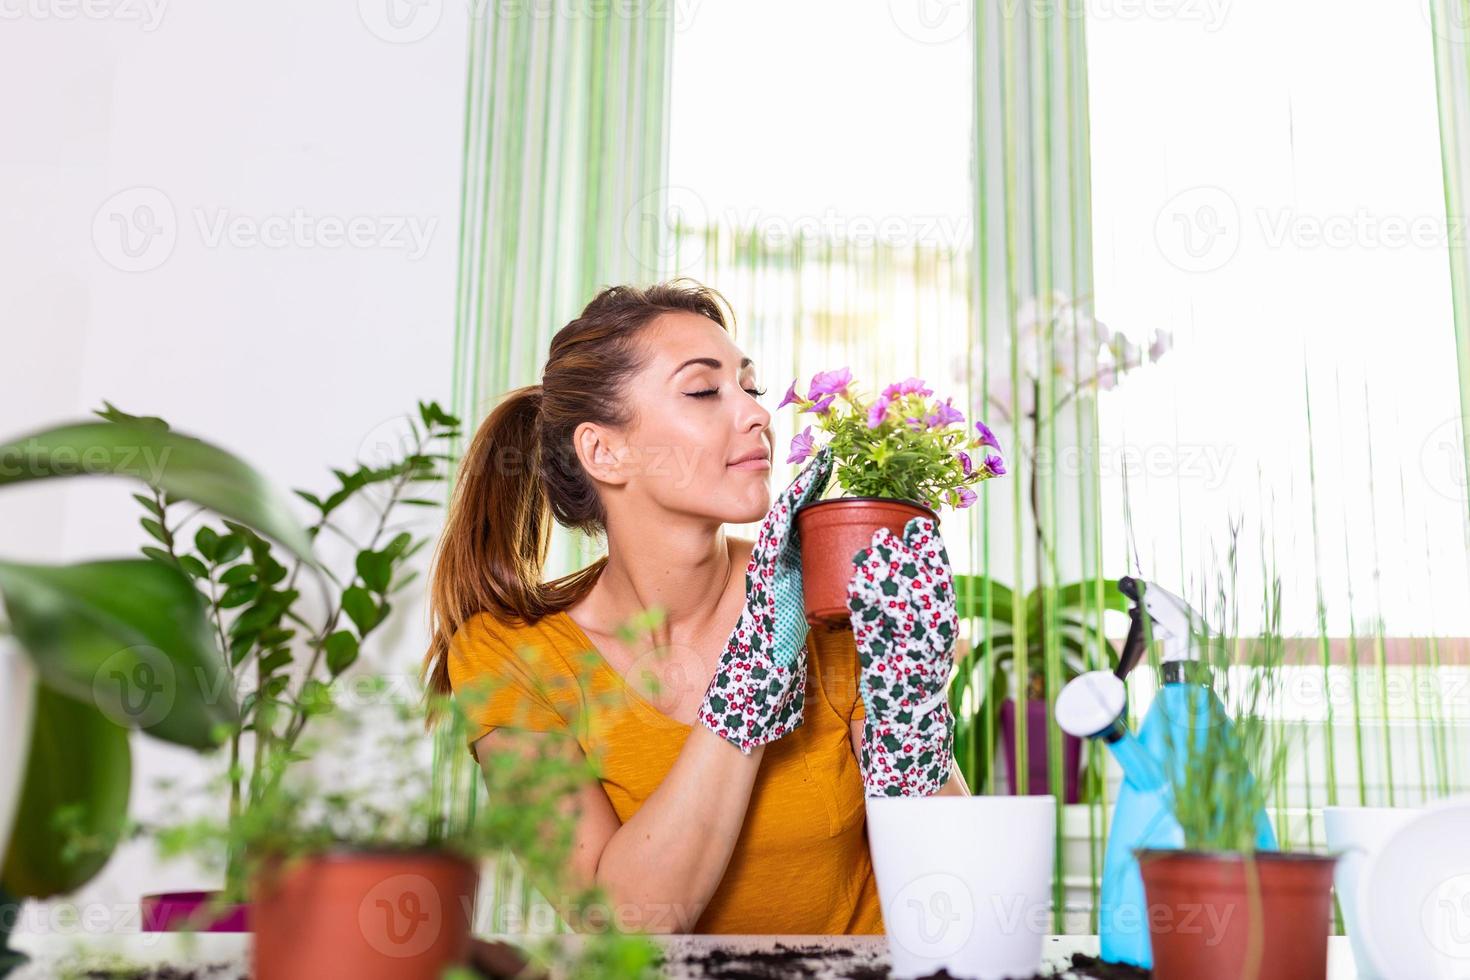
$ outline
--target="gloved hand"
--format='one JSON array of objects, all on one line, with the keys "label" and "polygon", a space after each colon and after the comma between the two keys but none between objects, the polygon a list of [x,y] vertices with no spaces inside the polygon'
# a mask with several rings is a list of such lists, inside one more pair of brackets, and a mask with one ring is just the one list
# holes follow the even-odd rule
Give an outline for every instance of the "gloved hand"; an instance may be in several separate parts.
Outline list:
[{"label": "gloved hand", "polygon": [[867,709],[860,758],[866,796],[926,796],[935,794],[948,780],[952,769],[954,720],[947,698],[958,624],[952,570],[934,519],[915,516],[906,523],[901,540],[885,527],[875,531],[870,546],[853,555],[854,574],[848,585],[848,604],[861,664],[860,691]]},{"label": "gloved hand", "polygon": [[807,674],[805,640],[808,630],[804,612],[799,544],[793,518],[796,506],[818,497],[826,489],[832,471],[831,446],[822,445],[788,488],[778,496],[764,520],[746,570],[746,604],[716,668],[698,715],[700,722],[748,754],[757,746],[778,739],[801,725]]}]

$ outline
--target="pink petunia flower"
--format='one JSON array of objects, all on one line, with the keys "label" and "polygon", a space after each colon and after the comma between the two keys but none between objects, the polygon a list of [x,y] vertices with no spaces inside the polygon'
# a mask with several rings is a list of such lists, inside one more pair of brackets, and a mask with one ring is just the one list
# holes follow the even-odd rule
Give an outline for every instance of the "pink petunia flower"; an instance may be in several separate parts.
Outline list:
[{"label": "pink petunia flower", "polygon": [[799,396],[796,393],[797,380],[794,378],[791,384],[780,403],[776,407],[778,410],[786,405],[794,403],[800,400]]},{"label": "pink petunia flower", "polygon": [[814,450],[810,424],[792,438],[790,453],[785,461],[789,463],[799,463],[811,456]]},{"label": "pink petunia flower", "polygon": [[819,372],[813,377],[808,395],[808,400],[815,400],[820,396],[826,394],[846,394],[846,389],[851,381],[851,372],[850,368],[845,367],[837,370]]}]

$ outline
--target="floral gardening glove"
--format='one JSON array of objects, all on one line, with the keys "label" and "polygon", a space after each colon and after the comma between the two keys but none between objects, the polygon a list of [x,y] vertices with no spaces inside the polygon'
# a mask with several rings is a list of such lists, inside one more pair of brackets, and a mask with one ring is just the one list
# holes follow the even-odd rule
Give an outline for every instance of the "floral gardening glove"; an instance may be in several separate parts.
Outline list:
[{"label": "floral gardening glove", "polygon": [[916,516],[907,522],[901,540],[885,527],[874,532],[871,546],[853,555],[854,574],[848,585],[848,604],[862,670],[860,690],[867,710],[860,760],[867,796],[932,796],[947,782],[952,768],[954,719],[948,703],[948,685],[957,633],[957,617],[952,572],[935,520]]},{"label": "floral gardening glove", "polygon": [[819,497],[828,484],[832,468],[830,446],[823,445],[773,505],[763,522],[746,571],[746,604],[722,654],[699,712],[699,721],[749,755],[755,747],[780,738],[801,724],[807,673],[805,641],[808,630],[804,612],[799,543],[793,518],[796,506]]}]

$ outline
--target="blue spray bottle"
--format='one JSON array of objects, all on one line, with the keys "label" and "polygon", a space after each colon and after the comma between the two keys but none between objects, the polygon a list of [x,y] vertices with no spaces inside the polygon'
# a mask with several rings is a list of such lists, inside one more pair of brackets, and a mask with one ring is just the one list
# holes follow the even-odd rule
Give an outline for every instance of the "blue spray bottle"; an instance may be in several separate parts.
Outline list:
[{"label": "blue spray bottle", "polygon": [[[1184,833],[1174,816],[1170,772],[1182,781],[1191,731],[1197,736],[1225,712],[1212,688],[1208,667],[1199,662],[1197,645],[1203,632],[1203,618],[1177,596],[1157,585],[1125,576],[1118,581],[1119,590],[1133,602],[1129,610],[1132,623],[1115,671],[1092,671],[1075,678],[1057,695],[1055,717],[1062,730],[1079,737],[1103,739],[1125,773],[1109,829],[1099,900],[1099,928],[1102,959],[1152,969],[1152,955],[1144,888],[1134,849],[1171,849],[1183,847]],[[1163,640],[1158,691],[1136,736],[1126,727],[1126,677],[1145,655],[1150,637]],[[1275,835],[1263,808],[1257,815],[1257,848],[1266,852],[1278,849]]]}]

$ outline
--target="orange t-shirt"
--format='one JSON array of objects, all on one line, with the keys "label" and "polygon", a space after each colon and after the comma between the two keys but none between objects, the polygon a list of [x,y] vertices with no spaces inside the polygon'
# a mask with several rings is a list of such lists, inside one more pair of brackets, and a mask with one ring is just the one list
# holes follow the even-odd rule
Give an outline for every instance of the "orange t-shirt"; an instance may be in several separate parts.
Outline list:
[{"label": "orange t-shirt", "polygon": [[[865,830],[865,800],[859,766],[849,740],[849,722],[866,714],[858,690],[858,661],[852,632],[812,630],[807,634],[808,682],[801,726],[767,746],[752,791],[745,821],[721,882],[695,926],[694,932],[736,934],[883,934],[881,911]],[[661,713],[601,656],[579,626],[563,611],[529,625],[510,625],[483,611],[467,621],[451,640],[448,667],[452,687],[463,696],[474,742],[496,726],[531,731],[573,730],[586,757],[600,760],[600,781],[620,821],[626,823],[667,775],[692,728]]]}]

